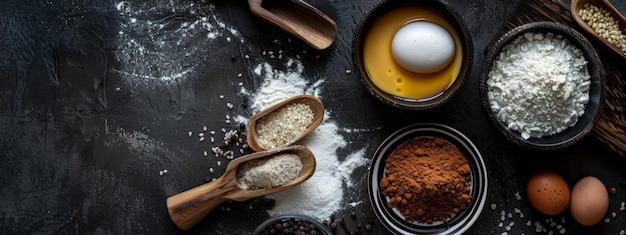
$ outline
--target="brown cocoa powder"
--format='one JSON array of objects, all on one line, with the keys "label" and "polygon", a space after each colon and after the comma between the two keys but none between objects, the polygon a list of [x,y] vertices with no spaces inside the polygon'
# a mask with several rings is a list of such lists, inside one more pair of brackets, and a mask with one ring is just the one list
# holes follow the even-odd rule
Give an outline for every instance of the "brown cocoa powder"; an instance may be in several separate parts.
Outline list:
[{"label": "brown cocoa powder", "polygon": [[406,221],[430,224],[437,221],[445,222],[455,214],[459,213],[465,209],[472,199],[470,192],[470,167],[467,160],[459,149],[441,138],[420,137],[407,140],[395,149],[385,161],[385,177],[381,179],[380,186],[385,196],[389,198],[388,206],[397,209],[404,217]]}]

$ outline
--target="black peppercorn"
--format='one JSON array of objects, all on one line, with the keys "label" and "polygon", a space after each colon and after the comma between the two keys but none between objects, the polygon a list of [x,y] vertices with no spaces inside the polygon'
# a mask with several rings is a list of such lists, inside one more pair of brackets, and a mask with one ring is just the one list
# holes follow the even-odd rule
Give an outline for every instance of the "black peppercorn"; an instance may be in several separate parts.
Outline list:
[{"label": "black peppercorn", "polygon": [[274,228],[276,231],[281,232],[283,229],[283,227],[281,223],[276,223],[275,225],[274,223]]}]

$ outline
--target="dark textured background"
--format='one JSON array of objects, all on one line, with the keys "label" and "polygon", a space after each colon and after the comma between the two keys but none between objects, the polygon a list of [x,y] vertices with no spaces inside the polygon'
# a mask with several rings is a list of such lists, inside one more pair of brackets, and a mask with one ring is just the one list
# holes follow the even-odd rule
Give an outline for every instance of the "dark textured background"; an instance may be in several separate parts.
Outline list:
[{"label": "dark textured background", "polygon": [[[483,111],[478,94],[478,75],[485,47],[498,33],[505,21],[515,12],[521,1],[450,1],[450,5],[463,17],[472,33],[475,53],[472,74],[458,94],[448,104],[430,111],[405,111],[384,105],[370,96],[360,82],[352,61],[352,43],[354,32],[362,16],[375,1],[309,1],[337,22],[339,29],[336,41],[328,50],[317,52],[283,32],[251,15],[244,1],[175,1],[126,2],[128,7],[172,9],[172,5],[185,5],[176,12],[152,11],[135,17],[162,23],[166,26],[159,32],[131,32],[137,40],[151,40],[157,34],[173,46],[157,49],[171,52],[163,62],[158,55],[144,55],[152,64],[138,69],[156,76],[166,65],[181,71],[192,71],[179,81],[167,83],[155,79],[127,76],[133,64],[145,65],[136,54],[120,60],[114,52],[130,42],[119,40],[118,32],[123,31],[128,18],[115,8],[119,2],[90,0],[80,1],[7,1],[0,5],[0,173],[0,234],[162,234],[181,233],[169,219],[165,205],[167,197],[203,183],[214,160],[201,157],[207,145],[187,136],[188,131],[199,132],[205,124],[209,129],[233,128],[223,122],[225,112],[249,114],[246,98],[237,93],[237,83],[243,82],[246,89],[253,90],[263,84],[252,76],[252,66],[264,61],[275,61],[260,52],[283,50],[286,57],[300,55],[305,68],[304,77],[312,79],[325,78],[322,99],[331,117],[342,128],[365,130],[341,133],[350,145],[340,151],[340,158],[354,150],[349,146],[368,146],[365,156],[370,156],[385,137],[401,127],[418,122],[437,122],[456,128],[473,140],[485,159],[489,173],[489,193],[485,210],[468,234],[499,234],[506,230],[499,226],[501,211],[513,213],[516,207],[525,213],[525,218],[506,219],[505,225],[514,220],[511,234],[534,234],[535,227],[525,225],[528,220],[539,221],[556,234],[559,230],[544,222],[551,218],[558,221],[565,217],[567,234],[617,234],[626,228],[626,211],[619,211],[619,203],[626,200],[626,160],[606,148],[591,136],[569,149],[546,152],[532,151],[515,146],[498,133]],[[555,217],[543,216],[534,210],[525,197],[525,183],[531,173],[540,169],[559,171],[571,187],[582,176],[593,175],[601,179],[608,188],[615,187],[618,193],[610,195],[609,217],[612,221],[587,228],[577,225],[567,212]],[[225,203],[229,210],[216,210],[189,232],[201,234],[230,234],[250,231],[268,217],[263,210],[272,204],[258,199],[240,203]],[[183,35],[170,25],[216,14],[227,25],[234,26],[245,41],[210,40],[196,35]],[[351,227],[375,218],[367,199],[367,187],[356,187],[349,193],[365,201],[355,207],[337,211],[337,218],[344,217]],[[353,182],[365,186],[367,170],[364,166],[353,173]],[[376,222],[369,234],[382,234],[386,230]],[[624,1],[613,0],[620,11],[626,12]],[[232,102],[236,107],[231,112],[225,108],[225,102]],[[357,220],[349,218],[350,210],[358,211]],[[159,172],[166,169],[168,174],[159,177]],[[514,199],[518,190],[523,200]]]}]

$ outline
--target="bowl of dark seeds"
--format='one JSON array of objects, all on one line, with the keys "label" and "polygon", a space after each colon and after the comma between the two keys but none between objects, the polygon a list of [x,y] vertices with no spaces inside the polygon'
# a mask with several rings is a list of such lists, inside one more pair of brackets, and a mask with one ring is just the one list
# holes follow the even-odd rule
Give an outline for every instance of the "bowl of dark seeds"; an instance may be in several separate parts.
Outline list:
[{"label": "bowl of dark seeds", "polygon": [[292,234],[319,235],[330,235],[332,234],[328,227],[325,226],[314,218],[300,214],[284,214],[280,215],[277,215],[270,218],[259,225],[253,234],[256,235]]}]

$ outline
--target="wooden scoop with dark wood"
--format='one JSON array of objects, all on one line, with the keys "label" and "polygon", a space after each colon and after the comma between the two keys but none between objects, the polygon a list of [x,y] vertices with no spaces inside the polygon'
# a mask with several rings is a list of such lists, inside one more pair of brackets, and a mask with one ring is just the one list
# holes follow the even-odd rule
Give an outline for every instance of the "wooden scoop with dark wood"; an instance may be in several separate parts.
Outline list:
[{"label": "wooden scoop with dark wood", "polygon": [[589,25],[585,22],[579,14],[579,11],[584,8],[584,4],[589,4],[594,5],[600,8],[605,9],[609,12],[613,18],[617,20],[620,29],[623,34],[626,29],[626,17],[625,17],[607,0],[572,0],[570,10],[572,15],[574,19],[583,29],[610,48],[614,52],[619,55],[624,59],[626,59],[626,53],[620,48],[606,39],[602,37]]},{"label": "wooden scoop with dark wood", "polygon": [[257,16],[269,22],[302,40],[316,49],[321,50],[330,46],[336,37],[337,29],[336,23],[329,17],[322,12],[302,0],[248,0],[248,2],[251,12]]},{"label": "wooden scoop with dark wood", "polygon": [[[299,145],[295,145],[287,147],[279,148],[261,152],[258,152],[237,158],[229,163],[223,175],[214,181],[172,196],[167,199],[167,206],[169,214],[174,223],[181,229],[186,231],[207,215],[214,209],[227,200],[244,201],[274,193],[291,188],[301,183],[311,177],[315,171],[316,163],[314,154],[306,147]],[[247,190],[243,189],[238,185],[236,177],[238,166],[245,162],[256,159],[267,158],[284,153],[293,153],[299,156],[303,165],[303,168],[299,176],[293,181],[282,186],[252,190]]]}]

